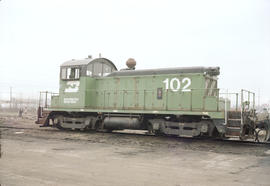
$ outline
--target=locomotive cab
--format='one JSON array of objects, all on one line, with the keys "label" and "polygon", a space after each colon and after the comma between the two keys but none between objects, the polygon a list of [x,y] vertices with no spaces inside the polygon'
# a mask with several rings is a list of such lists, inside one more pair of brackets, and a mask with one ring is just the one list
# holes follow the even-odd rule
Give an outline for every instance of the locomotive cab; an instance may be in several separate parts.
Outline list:
[{"label": "locomotive cab", "polygon": [[91,57],[81,60],[71,60],[63,63],[60,67],[60,81],[59,96],[53,96],[51,102],[51,107],[55,108],[59,107],[74,108],[82,108],[89,107],[93,100],[86,99],[87,96],[93,97],[92,93],[95,88],[95,79],[98,78],[103,77],[117,70],[114,64],[109,60],[105,58],[99,58],[93,59]]}]

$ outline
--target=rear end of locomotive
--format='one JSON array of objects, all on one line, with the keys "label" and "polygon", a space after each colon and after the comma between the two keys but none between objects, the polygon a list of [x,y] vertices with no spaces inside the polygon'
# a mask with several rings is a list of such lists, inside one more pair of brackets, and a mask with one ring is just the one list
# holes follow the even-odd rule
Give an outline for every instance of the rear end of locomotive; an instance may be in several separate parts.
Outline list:
[{"label": "rear end of locomotive", "polygon": [[[218,83],[219,67],[198,67],[176,68],[141,70],[135,70],[135,65],[133,60],[129,61],[128,65],[128,69],[118,71],[114,64],[110,61],[104,58],[99,58],[93,59],[90,58],[82,60],[75,60],[69,61],[61,65],[59,95],[53,95],[51,98],[51,107],[45,100],[45,108],[40,104],[37,123],[43,126],[56,126],[60,128],[76,129],[105,130],[109,131],[126,129],[147,130],[149,133],[191,137],[205,136],[212,137],[251,139],[259,141],[266,141],[269,137],[269,120],[262,121],[258,119],[254,109],[255,103],[255,94],[249,91],[242,90],[240,94],[236,94],[235,108],[232,109],[230,105],[231,101],[227,97],[230,93],[221,93],[217,85]],[[46,101],[48,97],[48,92],[44,92]]]}]

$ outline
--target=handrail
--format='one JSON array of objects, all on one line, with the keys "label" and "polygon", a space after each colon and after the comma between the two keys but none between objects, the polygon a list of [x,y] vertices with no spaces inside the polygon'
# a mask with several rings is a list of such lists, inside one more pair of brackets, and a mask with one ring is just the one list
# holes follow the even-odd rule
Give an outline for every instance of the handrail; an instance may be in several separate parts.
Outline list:
[{"label": "handrail", "polygon": [[[162,89],[162,93],[164,101],[163,109],[170,110],[169,106],[169,102],[172,101],[169,95],[172,94],[181,94],[185,95],[189,94],[190,99],[188,104],[182,109],[192,111],[198,109],[206,110],[210,108],[211,112],[214,108],[216,112],[223,111],[226,119],[225,123],[227,123],[228,116],[228,112],[230,109],[229,104],[231,101],[231,97],[228,103],[228,95],[236,95],[236,100],[235,104],[236,104],[235,110],[238,111],[239,103],[239,93],[228,92],[228,89],[225,93],[221,92],[219,88],[193,88],[188,91],[181,91],[181,88],[178,92],[171,91],[168,89]],[[113,89],[109,90],[108,89],[104,90],[104,89],[100,90],[94,89],[86,89],[87,92],[94,92],[97,94],[103,94],[103,103],[102,107],[105,108],[106,103],[105,103],[108,98],[108,94],[112,93],[117,94],[123,92],[122,105],[123,109],[127,106],[126,97],[129,93],[136,92],[142,96],[143,96],[143,102],[141,106],[144,110],[149,106],[145,103],[147,99],[147,95],[152,93],[153,95],[157,91],[156,89],[126,90],[117,90]],[[55,96],[59,95],[59,93],[55,93],[47,91],[41,91],[40,94],[39,106],[41,106],[41,94],[45,95],[45,102],[44,107],[46,108],[50,105],[48,104],[49,100],[48,95]],[[202,100],[201,104],[198,104],[199,108],[194,108],[194,99],[196,94],[202,96]],[[216,102],[215,107],[211,107],[207,106],[207,98],[216,98],[215,104]],[[243,108],[243,97],[241,93],[241,105]],[[209,92],[204,90],[212,90],[210,95]],[[225,99],[220,95],[226,95]],[[224,106],[220,106],[220,103],[224,103]],[[254,95],[254,93],[247,91],[250,94]],[[198,91],[201,94],[197,94]],[[247,90],[242,90],[243,92]],[[250,96],[248,98],[250,101]],[[253,101],[255,99],[253,96]],[[254,102],[253,105],[254,108]],[[152,103],[153,105],[153,100]]]},{"label": "handrail", "polygon": [[[48,108],[49,104],[48,103],[50,99],[51,101],[51,97],[54,96],[58,96],[59,94],[60,93],[56,93],[47,91],[40,91],[39,100],[39,107],[43,107],[41,104],[42,99],[42,95],[45,95],[45,99],[44,108]],[[51,95],[49,100],[48,94],[49,95]]]},{"label": "handrail", "polygon": [[[241,126],[243,127],[244,124],[243,117],[244,112],[246,112],[245,106],[248,106],[247,109],[248,110],[253,110],[254,112],[255,108],[255,93],[244,89],[241,89]],[[248,99],[246,102],[244,99],[244,93],[247,93],[248,95]],[[250,100],[251,102],[250,98],[251,100],[250,96],[252,96],[252,108],[250,109]],[[255,118],[255,114],[253,114],[253,121]]]}]

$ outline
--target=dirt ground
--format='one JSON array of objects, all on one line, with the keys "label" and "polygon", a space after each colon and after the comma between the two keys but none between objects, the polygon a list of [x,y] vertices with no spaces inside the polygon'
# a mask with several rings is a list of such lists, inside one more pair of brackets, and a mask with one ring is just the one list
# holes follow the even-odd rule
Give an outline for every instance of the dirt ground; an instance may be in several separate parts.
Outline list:
[{"label": "dirt ground", "polygon": [[263,145],[201,139],[162,137],[120,133],[103,133],[72,131],[60,131],[54,128],[42,128],[34,124],[34,117],[30,116],[23,118],[18,118],[16,115],[0,114],[1,147],[2,155],[0,162],[0,180],[1,186],[25,185],[30,186],[44,185],[63,186],[85,185],[108,186],[116,185],[119,186],[144,186],[152,185],[159,186],[212,185],[270,185],[270,145]]}]

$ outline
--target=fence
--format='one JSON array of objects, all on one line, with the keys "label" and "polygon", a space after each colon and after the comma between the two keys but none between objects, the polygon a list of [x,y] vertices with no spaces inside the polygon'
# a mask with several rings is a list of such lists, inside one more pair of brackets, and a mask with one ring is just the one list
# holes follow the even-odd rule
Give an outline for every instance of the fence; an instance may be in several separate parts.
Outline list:
[{"label": "fence", "polygon": [[0,111],[17,111],[20,109],[22,109],[32,111],[36,110],[38,106],[38,93],[24,93],[19,91],[15,88],[11,87],[4,87],[0,86]]}]

